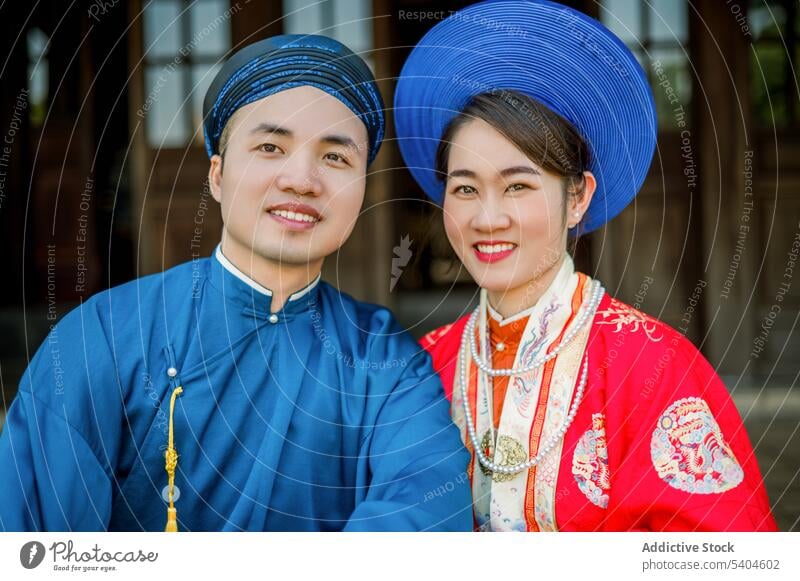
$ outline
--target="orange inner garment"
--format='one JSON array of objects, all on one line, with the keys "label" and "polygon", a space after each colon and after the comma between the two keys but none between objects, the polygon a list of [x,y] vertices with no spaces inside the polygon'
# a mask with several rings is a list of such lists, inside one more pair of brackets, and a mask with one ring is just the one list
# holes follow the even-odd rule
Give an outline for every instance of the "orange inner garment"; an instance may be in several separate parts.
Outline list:
[{"label": "orange inner garment", "polygon": [[[514,362],[521,338],[529,317],[524,317],[503,325],[492,317],[487,316],[492,352],[492,365],[494,369],[512,367]],[[493,416],[495,429],[499,427],[500,419],[506,392],[511,378],[507,376],[498,376],[493,379]],[[503,350],[496,349],[500,342],[505,346]]]}]

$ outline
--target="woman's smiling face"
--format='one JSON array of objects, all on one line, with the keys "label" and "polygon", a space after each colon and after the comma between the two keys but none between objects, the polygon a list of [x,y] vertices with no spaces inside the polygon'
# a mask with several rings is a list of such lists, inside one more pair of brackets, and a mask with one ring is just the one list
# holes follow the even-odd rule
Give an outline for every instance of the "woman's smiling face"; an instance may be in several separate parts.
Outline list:
[{"label": "woman's smiling face", "polygon": [[482,119],[475,119],[467,122],[458,129],[450,141],[443,209],[445,229],[449,240],[459,258],[477,283],[495,296],[513,297],[514,310],[522,310],[530,301],[525,297],[537,297],[542,290],[531,286],[561,263],[566,250],[567,230],[567,210],[583,212],[575,205],[574,196],[568,209],[563,178],[544,169],[529,158],[509,140]]}]

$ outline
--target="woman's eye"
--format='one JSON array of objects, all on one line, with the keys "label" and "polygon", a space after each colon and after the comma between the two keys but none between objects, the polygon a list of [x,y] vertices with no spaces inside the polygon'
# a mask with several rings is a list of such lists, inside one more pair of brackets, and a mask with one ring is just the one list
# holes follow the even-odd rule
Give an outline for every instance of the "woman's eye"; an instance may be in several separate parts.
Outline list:
[{"label": "woman's eye", "polygon": [[453,190],[454,193],[458,193],[462,194],[471,195],[476,193],[476,189],[471,186],[466,185],[462,185],[457,187]]},{"label": "woman's eye", "polygon": [[258,146],[258,150],[263,152],[266,153],[275,153],[281,150],[275,145],[270,143],[265,143]]},{"label": "woman's eye", "polygon": [[527,188],[527,186],[523,184],[511,184],[507,189],[507,191],[513,192],[517,192],[523,190]]}]

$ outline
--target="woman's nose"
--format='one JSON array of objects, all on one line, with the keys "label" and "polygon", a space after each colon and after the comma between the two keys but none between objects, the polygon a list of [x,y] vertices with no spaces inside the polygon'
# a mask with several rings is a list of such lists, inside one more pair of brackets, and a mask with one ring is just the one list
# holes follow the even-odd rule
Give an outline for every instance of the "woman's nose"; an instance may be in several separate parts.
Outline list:
[{"label": "woman's nose", "polygon": [[488,199],[480,200],[476,207],[476,211],[471,223],[471,227],[479,231],[490,233],[508,228],[511,224],[511,218],[501,202],[496,201],[489,197]]}]

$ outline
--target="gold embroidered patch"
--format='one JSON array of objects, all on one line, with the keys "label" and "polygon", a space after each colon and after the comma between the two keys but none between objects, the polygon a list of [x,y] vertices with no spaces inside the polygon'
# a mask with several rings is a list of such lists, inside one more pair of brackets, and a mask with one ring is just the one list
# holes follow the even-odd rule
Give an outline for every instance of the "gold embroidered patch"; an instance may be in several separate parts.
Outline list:
[{"label": "gold embroidered patch", "polygon": [[599,309],[597,313],[602,318],[597,320],[596,323],[602,325],[615,325],[614,333],[621,332],[623,326],[630,327],[630,332],[636,332],[642,329],[649,339],[654,342],[660,342],[664,335],[655,336],[658,326],[658,321],[642,312],[615,299],[611,299],[609,308],[601,311]]},{"label": "gold embroidered patch", "polygon": [[601,508],[607,508],[609,500],[608,492],[610,488],[610,480],[606,439],[604,414],[598,413],[592,415],[592,428],[582,435],[575,449],[573,456],[572,473],[580,489],[590,502]]},{"label": "gold embroidered patch", "polygon": [[691,493],[708,494],[725,492],[739,485],[744,477],[743,471],[729,445],[724,439],[721,429],[707,404],[702,398],[692,397],[677,400],[664,411],[658,420],[651,439],[651,458],[658,476],[674,488]]}]

